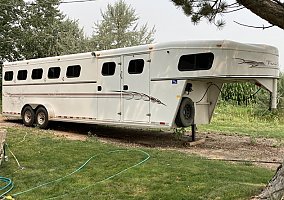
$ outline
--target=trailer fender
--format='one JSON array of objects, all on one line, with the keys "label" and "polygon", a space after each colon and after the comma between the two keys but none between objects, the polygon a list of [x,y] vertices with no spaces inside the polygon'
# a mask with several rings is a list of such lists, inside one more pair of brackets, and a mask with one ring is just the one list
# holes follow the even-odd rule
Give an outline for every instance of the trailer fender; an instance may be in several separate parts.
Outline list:
[{"label": "trailer fender", "polygon": [[51,105],[48,104],[44,104],[41,106],[45,107],[46,111],[47,109],[48,115],[48,119],[54,118],[55,117],[55,113],[54,110]]},{"label": "trailer fender", "polygon": [[[45,108],[47,110],[48,114],[48,119],[54,118],[55,117],[55,113],[54,110],[51,105],[47,104],[37,104],[31,103],[33,104],[27,104],[29,105],[35,110],[39,107],[41,106]],[[26,106],[25,104],[24,108]]]}]

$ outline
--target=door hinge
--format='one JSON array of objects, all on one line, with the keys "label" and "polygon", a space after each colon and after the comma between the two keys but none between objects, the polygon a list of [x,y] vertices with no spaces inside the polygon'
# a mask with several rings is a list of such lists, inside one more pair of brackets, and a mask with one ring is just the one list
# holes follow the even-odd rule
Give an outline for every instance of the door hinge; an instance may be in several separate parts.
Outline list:
[{"label": "door hinge", "polygon": [[123,114],[120,112],[116,114],[121,115]]},{"label": "door hinge", "polygon": [[151,62],[151,59],[150,59],[148,60],[147,61],[147,62]]},{"label": "door hinge", "polygon": [[122,65],[121,61],[120,63],[119,61],[118,65]]},{"label": "door hinge", "polygon": [[151,117],[151,113],[147,113],[149,114],[146,114],[146,116]]}]

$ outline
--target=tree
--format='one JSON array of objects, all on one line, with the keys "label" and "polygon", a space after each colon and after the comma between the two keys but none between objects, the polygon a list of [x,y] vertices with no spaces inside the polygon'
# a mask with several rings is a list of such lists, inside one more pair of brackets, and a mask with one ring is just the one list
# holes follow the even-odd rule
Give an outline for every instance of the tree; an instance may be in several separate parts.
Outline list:
[{"label": "tree", "polygon": [[11,1],[7,0],[2,0],[1,5],[3,8],[1,13],[0,11],[0,23],[1,27],[0,34],[0,59],[10,61],[45,57],[66,54],[83,52],[87,50],[87,41],[82,29],[80,29],[77,21],[68,19],[62,14],[58,7],[60,0],[51,0],[47,2],[46,0],[37,0],[32,3],[26,3],[22,0],[15,0]]},{"label": "tree", "polygon": [[37,0],[33,3],[26,3],[22,0],[1,0],[2,9],[0,13],[0,79],[2,76],[2,61],[12,61],[35,58],[45,57],[66,54],[84,52],[88,49],[88,43],[82,29],[80,29],[77,21],[68,19],[61,13],[58,7],[60,0],[51,0],[47,2],[46,0]]},{"label": "tree", "polygon": [[21,58],[21,55],[19,51],[19,46],[18,44],[22,36],[21,19],[23,19],[19,16],[22,16],[24,12],[25,4],[23,0],[16,0],[12,1],[8,0],[1,0],[1,5],[2,9],[0,13],[0,69],[0,90],[2,94],[2,61],[12,61],[17,60]]},{"label": "tree", "polygon": [[18,59],[22,57],[21,56],[18,50],[19,46],[18,44],[20,39],[23,35],[22,29],[21,25],[22,17],[24,13],[25,4],[23,0],[16,0],[12,1],[8,0],[1,0],[1,6],[2,8],[0,14],[0,28],[1,26],[0,33],[0,60],[2,60],[13,61]]},{"label": "tree", "polygon": [[91,39],[91,42],[95,49],[100,50],[131,46],[150,43],[154,41],[153,36],[155,32],[155,28],[148,30],[148,25],[144,24],[140,28],[138,24],[139,17],[135,14],[135,10],[131,6],[126,4],[123,0],[118,0],[114,5],[108,4],[105,12],[101,12],[102,20],[95,23],[94,33]]},{"label": "tree", "polygon": [[284,182],[284,163],[278,167],[278,168],[275,174],[266,187],[261,193],[261,194],[256,197],[255,200],[282,200],[284,196],[284,186],[283,188]]},{"label": "tree", "polygon": [[186,15],[191,17],[192,23],[198,23],[202,18],[206,18],[209,22],[214,23],[218,26],[222,27],[225,23],[224,19],[216,20],[216,17],[223,14],[237,11],[241,9],[246,8],[260,17],[267,21],[273,26],[277,26],[282,29],[284,29],[284,2],[280,0],[237,0],[233,3],[229,3],[225,0],[172,0],[176,6],[181,7]]},{"label": "tree", "polygon": [[61,55],[63,55],[75,53],[81,53],[90,50],[88,39],[85,37],[84,32],[82,28],[79,28],[79,25],[78,20],[65,19],[65,20],[61,22],[58,32],[57,31],[58,52]]},{"label": "tree", "polygon": [[56,0],[48,1],[48,3],[44,0],[36,0],[34,3],[27,6],[27,11],[22,24],[25,35],[22,39],[20,52],[26,59],[39,58],[58,55],[60,54],[58,47],[58,32],[60,28],[61,22],[64,17],[60,11],[58,7],[60,0]]}]

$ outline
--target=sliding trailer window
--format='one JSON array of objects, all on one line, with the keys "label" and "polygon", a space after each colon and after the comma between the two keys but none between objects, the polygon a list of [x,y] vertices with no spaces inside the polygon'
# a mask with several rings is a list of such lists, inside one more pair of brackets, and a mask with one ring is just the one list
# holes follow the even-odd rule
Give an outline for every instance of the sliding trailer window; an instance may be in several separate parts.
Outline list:
[{"label": "sliding trailer window", "polygon": [[202,53],[196,54],[182,55],[179,60],[178,66],[178,70],[181,71],[189,71],[204,70],[208,70],[212,67],[214,58],[214,54],[210,52],[208,53]]},{"label": "sliding trailer window", "polygon": [[103,63],[101,74],[104,76],[111,76],[115,74],[116,63],[114,62],[107,62]]},{"label": "sliding trailer window", "polygon": [[60,73],[61,69],[60,67],[50,67],[48,71],[48,78],[51,79],[58,79],[60,77]]},{"label": "sliding trailer window", "polygon": [[13,71],[6,71],[4,76],[4,80],[7,81],[12,81],[13,79]]},{"label": "sliding trailer window", "polygon": [[32,79],[36,80],[37,79],[42,79],[43,71],[43,69],[41,68],[36,68],[38,69],[33,69],[32,72]]},{"label": "sliding trailer window", "polygon": [[132,60],[129,62],[128,71],[129,74],[141,74],[143,72],[144,64],[144,60],[142,59],[134,59],[136,60]]},{"label": "sliding trailer window", "polygon": [[68,66],[67,68],[66,77],[69,78],[76,78],[80,76],[81,68],[81,66],[79,65],[71,65],[73,66]]},{"label": "sliding trailer window", "polygon": [[17,75],[17,79],[20,80],[26,80],[27,78],[27,70],[19,70]]}]

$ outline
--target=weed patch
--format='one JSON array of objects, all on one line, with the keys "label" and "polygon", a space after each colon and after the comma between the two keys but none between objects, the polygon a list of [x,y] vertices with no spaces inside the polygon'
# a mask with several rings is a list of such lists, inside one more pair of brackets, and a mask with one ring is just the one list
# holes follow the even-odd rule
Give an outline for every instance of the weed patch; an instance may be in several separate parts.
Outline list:
[{"label": "weed patch", "polygon": [[260,109],[252,105],[248,106],[235,106],[230,104],[222,103],[216,107],[211,124],[199,126],[199,130],[204,131],[218,132],[230,134],[236,134],[247,135],[251,137],[260,137],[273,138],[284,139],[284,120],[283,113],[279,111],[278,112],[262,111],[261,113]]}]

